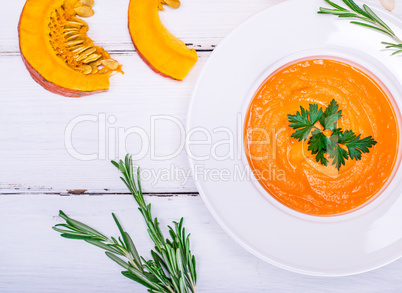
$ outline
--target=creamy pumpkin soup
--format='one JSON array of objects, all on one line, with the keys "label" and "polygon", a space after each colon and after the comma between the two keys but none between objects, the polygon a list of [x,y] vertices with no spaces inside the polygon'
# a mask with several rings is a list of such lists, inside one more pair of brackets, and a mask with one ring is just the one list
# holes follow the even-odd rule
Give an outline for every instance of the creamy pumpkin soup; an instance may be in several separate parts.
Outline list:
[{"label": "creamy pumpkin soup", "polygon": [[256,92],[249,106],[245,121],[244,136],[245,150],[249,164],[255,176],[266,191],[277,200],[288,207],[303,213],[315,215],[333,215],[350,211],[366,203],[380,192],[391,176],[396,163],[399,145],[399,132],[396,115],[387,94],[372,77],[355,66],[341,61],[322,58],[313,58],[296,61],[279,69],[269,76]]}]

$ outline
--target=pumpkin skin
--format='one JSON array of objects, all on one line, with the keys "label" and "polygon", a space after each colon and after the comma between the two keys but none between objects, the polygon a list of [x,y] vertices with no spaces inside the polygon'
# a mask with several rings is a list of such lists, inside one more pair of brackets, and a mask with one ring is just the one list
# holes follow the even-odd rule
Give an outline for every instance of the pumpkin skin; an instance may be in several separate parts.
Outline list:
[{"label": "pumpkin skin", "polygon": [[[52,38],[55,29],[52,30],[50,26],[53,22],[55,10],[64,7],[66,13],[62,16],[71,17],[72,21],[79,21],[83,23],[80,27],[84,27],[85,22],[77,18],[74,12],[74,9],[79,1],[75,0],[27,0],[23,9],[18,26],[19,38],[19,43],[22,59],[33,79],[47,90],[57,94],[69,97],[80,97],[108,90],[110,84],[109,78],[113,71],[101,65],[102,69],[97,71],[97,73],[84,74],[79,68],[89,66],[94,63],[84,64],[70,58],[67,62],[63,52],[57,51],[52,44]],[[82,29],[79,33],[85,44],[94,50],[94,53],[101,56],[97,62],[103,60],[109,60],[110,55],[101,48],[94,45],[92,41],[86,35]],[[115,71],[121,71],[121,65]],[[61,32],[55,36],[60,38]],[[78,48],[72,45],[71,49]],[[68,49],[63,48],[64,52]],[[68,53],[72,56],[72,52]],[[92,72],[96,72],[94,68]]]},{"label": "pumpkin skin", "polygon": [[168,31],[163,25],[159,17],[159,12],[162,8],[161,4],[166,2],[158,0],[130,0],[128,17],[129,29],[132,41],[136,50],[143,61],[154,71],[162,76],[171,78],[177,80],[183,80],[193,66],[196,62],[198,58],[196,50],[187,48],[185,44]]}]

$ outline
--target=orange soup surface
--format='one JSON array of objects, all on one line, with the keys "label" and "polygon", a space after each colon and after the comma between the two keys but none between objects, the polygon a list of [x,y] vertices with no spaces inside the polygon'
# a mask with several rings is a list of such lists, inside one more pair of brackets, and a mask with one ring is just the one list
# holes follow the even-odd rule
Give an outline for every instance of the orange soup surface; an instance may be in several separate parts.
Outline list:
[{"label": "orange soup surface", "polygon": [[[385,92],[373,78],[353,65],[336,60],[321,58],[315,58],[293,62],[279,69],[269,76],[256,92],[249,106],[245,121],[244,138],[246,155],[251,169],[264,189],[277,200],[286,206],[300,212],[313,215],[334,215],[353,210],[367,202],[380,192],[392,175],[397,159],[399,144],[399,131],[395,112]],[[307,140],[301,142],[290,136],[296,131],[289,126],[287,114],[295,115],[301,106],[308,110],[310,104],[317,104],[324,110],[334,98],[342,111],[342,117],[338,122],[337,127],[343,130],[352,130],[363,137],[372,136],[377,142],[368,153],[363,153],[361,160],[346,160],[346,165],[336,168],[330,158],[327,167],[316,162],[315,157],[308,149]]]}]

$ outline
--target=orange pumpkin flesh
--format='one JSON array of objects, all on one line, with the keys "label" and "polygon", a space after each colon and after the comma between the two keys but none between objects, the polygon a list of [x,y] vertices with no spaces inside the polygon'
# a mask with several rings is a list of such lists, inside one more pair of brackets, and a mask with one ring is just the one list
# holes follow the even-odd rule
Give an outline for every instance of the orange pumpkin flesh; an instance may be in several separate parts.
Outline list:
[{"label": "orange pumpkin flesh", "polygon": [[163,76],[182,81],[196,62],[198,58],[196,50],[187,48],[184,43],[169,32],[162,24],[159,17],[159,10],[162,10],[162,4],[166,3],[175,8],[180,5],[180,1],[142,0],[131,0],[129,6],[129,30],[134,45],[139,55],[146,64],[153,70]]},{"label": "orange pumpkin flesh", "polygon": [[79,97],[107,90],[109,86],[109,76],[116,72],[121,72],[121,66],[115,60],[111,59],[109,54],[101,48],[93,44],[93,42],[86,34],[88,26],[79,16],[87,17],[93,14],[91,1],[87,0],[27,0],[21,15],[18,30],[21,55],[23,61],[34,80],[51,92],[70,97]]},{"label": "orange pumpkin flesh", "polygon": [[[327,216],[349,212],[372,201],[388,183],[393,176],[398,157],[399,141],[398,119],[384,86],[375,78],[352,63],[329,59],[312,57],[298,60],[283,66],[269,76],[256,92],[250,104],[245,120],[244,138],[245,152],[252,171],[258,181],[269,194],[284,205],[305,214]],[[378,143],[358,160],[347,159],[346,164],[338,170],[332,163],[331,157],[327,166],[320,164],[310,149],[307,141],[299,141],[291,136],[295,130],[290,127],[287,115],[300,111],[300,106],[308,109],[310,104],[316,104],[325,109],[334,97],[343,115],[336,126],[344,130],[353,130],[362,137],[373,136]]]}]

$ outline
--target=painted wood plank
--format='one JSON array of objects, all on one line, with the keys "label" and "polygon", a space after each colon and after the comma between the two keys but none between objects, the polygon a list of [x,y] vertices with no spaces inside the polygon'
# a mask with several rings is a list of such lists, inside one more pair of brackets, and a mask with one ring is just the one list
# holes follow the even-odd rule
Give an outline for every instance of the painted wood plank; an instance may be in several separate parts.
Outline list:
[{"label": "painted wood plank", "polygon": [[[62,220],[57,215],[60,208],[71,216],[88,224],[111,236],[116,236],[117,232],[110,214],[115,211],[127,231],[132,235],[140,253],[148,257],[151,244],[145,232],[145,225],[136,208],[134,200],[129,195],[78,196],[29,195],[0,195],[0,277],[0,292],[5,293],[64,293],[147,292],[142,287],[124,278],[120,273],[120,268],[109,260],[99,249],[83,242],[63,239],[50,227]],[[325,278],[304,276],[288,272],[261,261],[247,252],[232,240],[216,223],[198,197],[179,197],[166,198],[152,197],[146,199],[152,204],[154,216],[158,216],[163,228],[179,216],[185,216],[185,225],[192,234],[192,250],[197,255],[199,277],[198,292],[301,292],[318,293],[342,292],[402,292],[401,274],[402,268],[402,261],[397,261],[383,268],[369,273],[343,278]]]},{"label": "painted wood plank", "polygon": [[[125,64],[126,75],[113,77],[111,92],[79,100],[65,99],[46,92],[32,81],[19,58],[16,26],[24,0],[4,2],[0,15],[0,63],[3,69],[0,74],[0,186],[0,192],[14,194],[0,196],[0,293],[44,292],[146,292],[143,288],[122,277],[117,266],[110,262],[99,250],[82,243],[62,239],[49,228],[60,221],[56,210],[63,209],[71,215],[100,228],[107,233],[116,233],[109,213],[116,212],[134,237],[141,252],[146,254],[151,244],[144,232],[144,225],[129,195],[102,194],[106,188],[109,192],[125,192],[116,172],[107,161],[113,157],[91,161],[82,161],[72,158],[64,146],[64,132],[68,122],[82,114],[116,116],[116,122],[107,124],[108,129],[138,127],[148,131],[152,114],[168,114],[184,122],[189,98],[197,76],[210,53],[199,53],[200,61],[185,82],[179,83],[164,79],[152,73],[137,57],[129,40],[124,17],[128,1],[97,0],[96,15],[91,21],[91,36],[107,49],[117,53],[128,51],[128,54],[114,54],[115,58]],[[298,275],[278,269],[255,258],[231,240],[212,218],[199,197],[180,196],[167,198],[155,197],[146,198],[153,204],[155,214],[166,224],[180,215],[186,216],[186,225],[193,235],[193,250],[198,255],[199,271],[198,292],[401,292],[402,261],[398,261],[384,268],[366,274],[344,278],[317,278]],[[161,15],[166,26],[186,42],[201,50],[210,50],[232,29],[246,18],[277,1],[262,0],[244,1],[183,0],[183,7],[177,11],[169,10]],[[96,152],[98,141],[96,123],[84,122],[75,129],[74,144],[80,152]],[[165,180],[153,185],[151,181],[145,182],[146,191],[183,192],[196,191],[191,178],[185,185],[178,180]],[[175,125],[166,124],[156,133],[161,137],[156,149],[162,154],[174,150],[179,136]],[[138,162],[147,170],[165,170],[173,164],[185,170],[188,166],[186,155],[182,153],[173,159],[163,162],[153,161],[147,156]],[[98,192],[100,196],[57,196],[71,189],[87,189],[91,192]],[[132,135],[128,140],[129,152],[137,152],[140,140]],[[401,15],[401,3],[397,2],[395,14]],[[375,0],[365,1],[366,3],[379,3]],[[47,192],[56,194],[35,194],[39,192]],[[32,194],[18,194],[28,190]]]},{"label": "painted wood plank", "polygon": [[[172,9],[166,6],[166,11],[160,13],[162,21],[171,32],[195,49],[206,50],[212,49],[232,30],[243,21],[262,10],[281,1],[282,0],[255,0],[249,1],[239,0],[225,1],[205,0],[183,0],[180,9]],[[108,51],[134,51],[127,29],[127,11],[129,0],[116,0],[112,2],[105,0],[96,0],[94,17],[86,19],[90,26],[90,36]],[[0,53],[18,52],[18,41],[17,28],[19,19],[25,0],[15,0],[3,3],[4,7],[0,12]],[[402,15],[402,4],[396,1],[395,14]],[[374,5],[379,5],[379,0],[366,0],[362,2]]]},{"label": "painted wood plank", "polygon": [[[84,114],[100,119],[104,117],[117,120],[113,126],[106,121],[106,130],[117,131],[142,131],[150,136],[151,115],[166,115],[184,124],[188,103],[195,80],[210,52],[200,53],[200,60],[184,82],[175,82],[160,77],[149,70],[133,51],[131,42],[127,31],[126,19],[120,16],[126,14],[128,1],[107,2],[99,0],[96,5],[97,16],[88,20],[91,27],[98,27],[90,34],[109,50],[125,53],[112,55],[125,65],[126,75],[113,77],[111,90],[107,93],[79,100],[66,99],[49,93],[33,82],[24,67],[17,53],[18,45],[16,29],[20,12],[25,1],[13,1],[6,3],[7,8],[0,12],[0,61],[4,70],[0,74],[2,97],[0,103],[1,119],[1,131],[0,158],[2,165],[0,172],[0,190],[5,193],[26,191],[57,192],[63,193],[70,189],[85,189],[91,192],[102,192],[106,190],[123,191],[125,187],[113,177],[114,171],[108,161],[123,156],[125,152],[103,155],[96,161],[81,161],[71,157],[65,146],[65,126],[72,120]],[[227,3],[189,1],[177,10],[169,9],[160,15],[165,25],[186,42],[194,44],[194,48],[210,50],[235,26],[246,18],[277,1],[257,1],[252,4],[247,4],[243,1],[237,1],[234,6]],[[194,184],[190,176],[186,156],[182,151],[178,156],[162,162],[149,159],[150,155],[139,162],[146,173],[151,174],[149,182],[144,181],[145,190],[160,191],[196,192]],[[106,139],[98,143],[99,137],[96,123],[83,122],[75,129],[73,143],[80,152],[93,153],[99,148],[105,147],[108,153],[112,135],[106,134]],[[171,122],[159,124],[156,130],[156,154],[166,154],[175,150],[180,144],[179,126]],[[156,180],[156,173],[177,167],[184,172],[180,177],[167,180]],[[127,151],[134,153],[139,152],[141,141],[138,135],[132,133],[127,140]],[[191,40],[190,36],[198,36],[198,41]],[[196,21],[195,14],[202,22]]]},{"label": "painted wood plank", "polygon": [[[126,72],[125,76],[115,75],[112,80],[110,92],[82,99],[68,99],[49,93],[34,82],[25,69],[17,52],[18,44],[16,26],[24,0],[5,2],[6,7],[0,11],[0,61],[2,68],[0,75],[1,98],[0,103],[0,191],[5,193],[30,191],[61,193],[74,189],[84,189],[90,192],[124,192],[124,187],[116,178],[116,173],[107,161],[124,156],[125,150],[135,154],[145,145],[137,134],[128,135],[126,142],[116,143],[116,151],[112,151],[114,133],[130,131],[144,133],[149,142],[152,115],[168,115],[170,120],[159,119],[155,130],[155,153],[160,156],[174,153],[180,145],[180,128],[174,121],[185,123],[188,104],[196,79],[211,52],[199,52],[200,60],[185,81],[177,82],[165,79],[155,74],[144,65],[132,48],[126,27],[125,16],[128,0],[111,1],[97,0],[97,15],[89,20],[93,28],[93,37],[114,51],[113,57],[123,63]],[[169,29],[187,42],[208,50],[214,46],[232,29],[246,18],[279,1],[273,0],[233,1],[185,0],[179,10],[167,9],[161,16]],[[196,192],[190,173],[185,151],[170,159],[161,161],[151,158],[150,151],[139,161],[149,179],[144,181],[145,190],[155,192]],[[97,160],[83,161],[72,156],[65,138],[66,127],[75,119],[83,118],[84,114],[89,120],[98,118],[98,122],[83,121],[74,128],[72,144],[78,152],[88,154],[97,153],[101,156]],[[99,132],[98,127],[102,122],[106,129]],[[161,176],[168,173],[173,176]]]},{"label": "painted wood plank", "polygon": [[[255,0],[251,1],[237,0],[227,1],[201,0],[183,0],[180,9],[172,9],[166,6],[166,10],[160,13],[162,21],[169,30],[186,43],[191,44],[194,48],[203,49],[211,49],[226,35],[240,23],[256,13],[269,6],[281,0]],[[112,1],[102,0],[96,0],[94,8],[95,14],[93,17],[86,19],[90,25],[90,29],[89,33],[91,37],[107,50],[134,50],[127,29],[127,12],[129,0],[116,0]],[[18,41],[17,28],[19,19],[25,0],[14,0],[3,3],[5,6],[0,12],[0,52],[18,52]]]},{"label": "painted wood plank", "polygon": [[[189,172],[188,160],[184,150],[166,160],[160,157],[173,155],[177,150],[181,150],[183,137],[180,127],[184,127],[187,111],[187,105],[196,79],[210,52],[199,52],[199,61],[184,82],[180,82],[163,78],[151,71],[140,59],[137,54],[122,55],[116,54],[112,56],[124,64],[125,75],[113,75],[109,92],[79,99],[66,98],[50,93],[34,82],[29,75],[18,54],[2,57],[2,70],[0,76],[2,92],[0,102],[0,191],[5,192],[17,192],[39,190],[50,192],[65,192],[69,189],[84,189],[94,192],[104,192],[104,189],[121,192],[125,190],[117,175],[115,168],[110,164],[110,160],[124,157],[127,152],[138,155],[134,156],[143,169],[145,190],[155,192],[192,192],[196,191]],[[185,176],[171,172],[176,167],[185,172]],[[162,179],[161,174],[169,171],[173,177]],[[65,137],[69,133],[68,124],[72,130],[71,140]],[[95,154],[94,158],[77,155],[82,154]],[[155,122],[154,134],[151,130],[152,118]],[[73,141],[71,146],[66,145],[66,141]],[[151,153],[151,142],[156,145]],[[83,119],[78,123],[74,124],[75,119]]]}]

